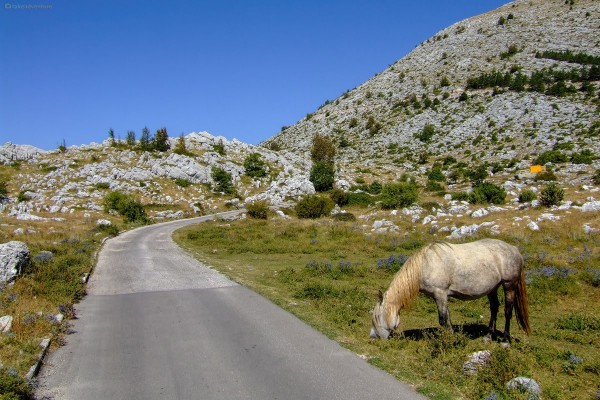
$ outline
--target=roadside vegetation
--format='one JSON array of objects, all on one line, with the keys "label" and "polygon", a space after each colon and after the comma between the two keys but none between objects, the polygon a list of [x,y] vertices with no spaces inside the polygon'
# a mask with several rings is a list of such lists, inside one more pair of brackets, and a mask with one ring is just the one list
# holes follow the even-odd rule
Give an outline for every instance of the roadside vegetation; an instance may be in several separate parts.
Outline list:
[{"label": "roadside vegetation", "polygon": [[[597,214],[565,213],[560,222],[546,224],[542,230],[534,232],[525,227],[509,228],[515,211],[493,217],[503,221],[503,234],[495,236],[519,247],[525,259],[530,312],[533,334],[529,337],[515,327],[511,346],[504,350],[499,342],[483,343],[490,315],[487,298],[474,301],[451,300],[450,311],[457,333],[453,335],[438,328],[435,302],[420,295],[409,308],[401,312],[401,329],[405,334],[386,341],[369,339],[370,311],[375,304],[378,289],[385,290],[406,259],[425,243],[445,238],[410,220],[408,216],[397,217],[394,222],[400,227],[400,233],[372,233],[367,222],[343,221],[334,218],[306,219],[251,219],[227,223],[216,221],[182,229],[175,233],[175,240],[192,254],[238,282],[255,290],[376,366],[415,386],[418,391],[434,399],[481,399],[493,392],[500,399],[526,399],[529,395],[506,390],[504,386],[509,379],[519,376],[532,377],[542,386],[544,399],[578,399],[596,397],[600,367],[600,234],[584,233],[581,227],[586,222],[594,225],[600,222]],[[466,375],[461,368],[472,352],[491,349],[489,365],[474,376]],[[374,214],[388,217],[389,213],[376,208],[345,207],[348,214]],[[481,234],[464,239],[469,241],[487,236]],[[503,327],[503,316],[500,312],[498,326]],[[538,211],[529,210],[529,214],[543,213],[543,208]]]}]

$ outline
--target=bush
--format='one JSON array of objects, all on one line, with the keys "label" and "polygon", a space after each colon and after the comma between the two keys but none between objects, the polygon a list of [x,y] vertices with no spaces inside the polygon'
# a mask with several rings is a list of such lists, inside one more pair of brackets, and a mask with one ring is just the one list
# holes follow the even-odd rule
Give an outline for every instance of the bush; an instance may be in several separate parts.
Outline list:
[{"label": "bush", "polygon": [[316,162],[312,168],[310,174],[310,180],[313,184],[316,191],[321,192],[327,191],[333,188],[334,180],[335,173],[333,165],[327,162]]},{"label": "bush", "polygon": [[307,218],[316,219],[328,214],[332,210],[334,206],[333,202],[330,198],[318,195],[306,195],[296,204],[295,209],[296,213],[299,218]]},{"label": "bush", "polygon": [[383,186],[381,196],[380,196],[382,207],[385,209],[389,209],[409,206],[418,201],[418,195],[417,186],[411,182],[402,182],[400,183],[391,183]]},{"label": "bush", "polygon": [[[597,185],[600,185],[600,169],[597,169],[592,179],[593,183]],[[0,190],[1,188],[1,183],[0,185]],[[1,196],[1,191],[0,194]]]},{"label": "bush", "polygon": [[10,370],[5,370],[4,368],[0,368],[0,396],[2,399],[19,400],[33,399],[32,393],[30,388],[26,381]]},{"label": "bush", "polygon": [[446,178],[442,171],[440,167],[435,167],[429,172],[428,177],[429,180],[439,182],[445,182]]},{"label": "bush", "polygon": [[536,199],[537,197],[536,193],[533,191],[529,189],[528,189],[521,192],[518,199],[520,203],[530,202]]},{"label": "bush", "polygon": [[347,212],[339,212],[341,213],[334,214],[332,217],[332,219],[339,221],[355,221],[356,219],[355,215],[351,213]]},{"label": "bush", "polygon": [[105,189],[109,189],[110,187],[110,183],[106,182],[99,182],[95,184],[96,189],[100,189],[98,190]]},{"label": "bush", "polygon": [[474,203],[483,203],[502,204],[506,198],[506,194],[505,190],[501,187],[495,184],[488,182],[483,182],[478,185],[474,187],[469,197],[469,202]]},{"label": "bush", "polygon": [[175,183],[177,186],[185,188],[190,186],[191,184],[191,182],[185,179],[181,178],[176,178],[175,181]]},{"label": "bush", "polygon": [[105,212],[112,210],[116,211],[125,218],[125,222],[140,222],[144,223],[147,222],[147,217],[142,203],[138,200],[124,193],[118,191],[114,191],[107,194],[104,200],[104,208]]},{"label": "bush", "polygon": [[246,206],[247,212],[250,217],[257,219],[267,219],[269,210],[268,202],[262,199],[261,201],[255,201],[251,203]]},{"label": "bush", "polygon": [[31,200],[31,197],[26,194],[25,191],[22,191],[18,193],[17,198],[17,203],[24,202]]},{"label": "bush", "polygon": [[549,162],[554,164],[567,162],[568,158],[566,154],[563,153],[558,150],[551,150],[543,153],[538,156],[534,161],[535,164],[544,165]]},{"label": "bush", "polygon": [[349,202],[350,194],[340,189],[333,189],[330,193],[330,197],[333,202],[339,206],[342,207],[348,204]]},{"label": "bush", "polygon": [[545,172],[538,173],[534,178],[534,181],[554,181],[558,180],[552,169],[548,168]]},{"label": "bush", "polygon": [[351,206],[367,207],[375,203],[374,197],[367,193],[363,192],[359,192],[357,193],[349,193],[348,205]]},{"label": "bush", "polygon": [[7,182],[4,181],[0,181],[0,198],[8,196]]},{"label": "bush", "polygon": [[558,186],[555,182],[549,184],[541,191],[540,198],[540,202],[544,207],[549,207],[560,204],[564,197],[564,190]]},{"label": "bush", "polygon": [[313,137],[313,143],[311,149],[311,158],[314,163],[325,162],[323,163],[333,164],[336,152],[335,145],[331,139],[322,135],[318,134]]},{"label": "bush", "polygon": [[244,162],[245,174],[250,177],[257,178],[265,177],[267,174],[264,161],[261,158],[260,154],[256,153],[252,153],[245,158]]},{"label": "bush", "polygon": [[223,169],[219,167],[213,167],[211,172],[211,176],[215,184],[215,190],[218,192],[222,192],[229,195],[234,195],[236,192],[232,180],[231,174],[227,172]]},{"label": "bush", "polygon": [[468,171],[466,174],[471,182],[475,185],[479,185],[481,183],[487,178],[488,174],[487,168],[485,165],[481,165],[476,168],[476,169],[472,171]]},{"label": "bush", "polygon": [[462,191],[460,192],[452,193],[451,196],[452,200],[463,201],[469,201],[469,193],[465,192],[466,191]]},{"label": "bush", "polygon": [[422,130],[414,135],[416,138],[425,143],[430,141],[435,134],[436,133],[435,126],[431,124],[426,124]]},{"label": "bush", "polygon": [[437,192],[442,191],[444,190],[444,186],[438,182],[433,180],[428,180],[426,185],[425,188],[427,191],[432,192]]},{"label": "bush", "polygon": [[583,150],[579,153],[575,153],[571,155],[571,162],[574,164],[585,164],[589,165],[593,163],[595,156],[591,150],[587,149],[586,149],[584,150]]}]

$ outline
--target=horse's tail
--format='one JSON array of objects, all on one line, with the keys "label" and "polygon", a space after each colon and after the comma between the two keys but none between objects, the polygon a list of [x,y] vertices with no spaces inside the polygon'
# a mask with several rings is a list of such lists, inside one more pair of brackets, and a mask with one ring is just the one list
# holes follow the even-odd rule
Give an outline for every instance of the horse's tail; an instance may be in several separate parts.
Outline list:
[{"label": "horse's tail", "polygon": [[524,332],[529,335],[531,332],[529,321],[527,295],[526,290],[525,275],[522,267],[520,277],[517,284],[515,298],[515,311],[517,323]]}]

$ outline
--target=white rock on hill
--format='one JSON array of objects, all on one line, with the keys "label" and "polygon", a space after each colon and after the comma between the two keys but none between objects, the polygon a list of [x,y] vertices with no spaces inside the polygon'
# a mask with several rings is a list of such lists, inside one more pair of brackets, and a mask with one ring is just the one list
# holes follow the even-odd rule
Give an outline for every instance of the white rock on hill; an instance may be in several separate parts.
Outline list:
[{"label": "white rock on hill", "polygon": [[30,253],[25,243],[18,241],[13,241],[1,244],[0,245],[0,284],[9,282],[16,278],[20,274],[22,269],[29,261],[30,257]]}]

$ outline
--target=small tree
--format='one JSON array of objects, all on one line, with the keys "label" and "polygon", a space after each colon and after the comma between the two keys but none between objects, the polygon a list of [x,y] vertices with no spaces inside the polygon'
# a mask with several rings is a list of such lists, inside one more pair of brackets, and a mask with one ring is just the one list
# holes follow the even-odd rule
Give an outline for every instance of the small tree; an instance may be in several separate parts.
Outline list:
[{"label": "small tree", "polygon": [[316,219],[328,214],[333,209],[334,205],[333,201],[330,198],[318,195],[306,195],[296,204],[295,209],[296,213],[299,218],[305,218]]},{"label": "small tree", "polygon": [[111,127],[108,132],[108,136],[110,143],[111,146],[116,146],[115,135],[114,131]]},{"label": "small tree", "polygon": [[268,202],[264,200],[256,201],[246,205],[246,208],[249,216],[256,219],[267,219],[269,210]]},{"label": "small tree", "polygon": [[1,199],[8,196],[7,182],[0,180],[0,199]]},{"label": "small tree", "polygon": [[147,217],[143,206],[141,202],[131,196],[119,191],[114,191],[107,194],[104,200],[104,208],[105,212],[112,210],[117,211],[122,216],[123,216],[126,222],[140,222],[144,223],[147,222]]},{"label": "small tree", "polygon": [[61,153],[65,153],[67,149],[66,144],[66,142],[64,138],[61,143],[58,147],[58,149]]},{"label": "small tree", "polygon": [[150,151],[151,149],[151,141],[150,132],[148,128],[144,127],[141,134],[139,146],[142,151]]},{"label": "small tree", "polygon": [[127,145],[131,147],[134,147],[136,142],[135,133],[134,131],[130,130],[128,132],[127,130],[126,143]]},{"label": "small tree", "polygon": [[314,163],[321,162],[325,162],[333,165],[336,152],[335,146],[332,140],[325,136],[317,134],[313,138],[313,143],[311,149],[311,158]]},{"label": "small tree", "polygon": [[170,149],[169,137],[168,136],[167,129],[164,127],[157,130],[155,135],[153,148],[158,151],[162,152],[166,151]]},{"label": "small tree", "polygon": [[543,189],[540,194],[540,204],[546,207],[551,207],[560,204],[564,197],[564,191],[556,182],[552,182]]},{"label": "small tree", "polygon": [[419,139],[420,141],[425,143],[430,141],[433,136],[434,136],[436,132],[435,127],[433,124],[426,124],[423,129],[419,132],[415,134],[415,137]]},{"label": "small tree", "polygon": [[250,177],[257,178],[263,177],[267,175],[265,164],[261,157],[259,153],[252,153],[246,157],[244,161],[245,174]]},{"label": "small tree", "polygon": [[176,143],[174,150],[175,153],[181,155],[185,155],[189,154],[187,150],[184,134],[182,133],[181,133]]},{"label": "small tree", "polygon": [[310,180],[313,184],[316,191],[321,192],[327,191],[333,188],[334,180],[335,173],[333,165],[325,162],[317,162],[312,168],[310,174]]},{"label": "small tree", "polygon": [[211,176],[215,184],[215,191],[222,192],[229,195],[235,195],[235,188],[232,181],[232,175],[223,169],[219,167],[213,167],[211,172]]},{"label": "small tree", "polygon": [[390,183],[383,186],[380,198],[382,207],[385,209],[389,209],[410,206],[418,200],[418,193],[417,186],[412,182],[402,182],[398,183]]}]

